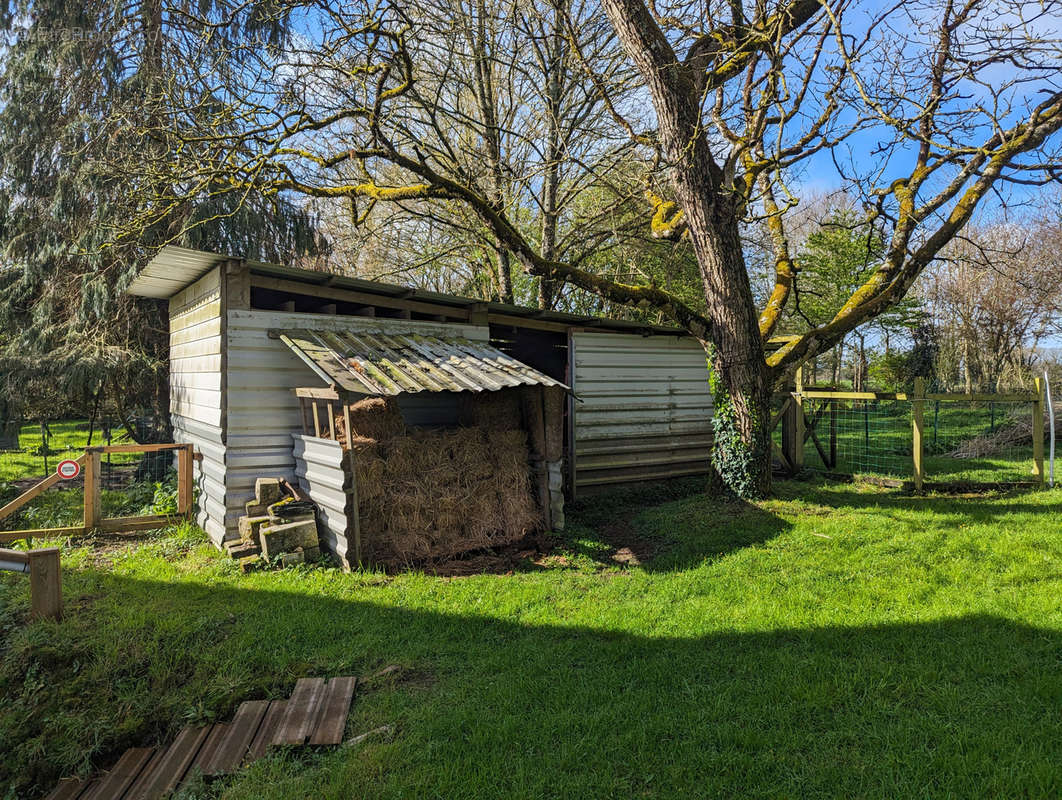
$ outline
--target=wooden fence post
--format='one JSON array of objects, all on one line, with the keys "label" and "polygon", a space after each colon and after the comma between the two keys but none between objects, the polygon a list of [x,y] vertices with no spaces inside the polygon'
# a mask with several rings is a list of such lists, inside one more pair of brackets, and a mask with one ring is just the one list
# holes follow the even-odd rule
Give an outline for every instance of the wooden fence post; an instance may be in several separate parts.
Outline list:
[{"label": "wooden fence post", "polygon": [[36,618],[60,619],[62,611],[60,552],[58,547],[28,551],[31,598],[31,617]]},{"label": "wooden fence post", "polygon": [[87,533],[97,528],[102,515],[100,491],[101,480],[101,460],[99,450],[87,450],[84,467],[84,526]]},{"label": "wooden fence post", "polygon": [[794,402],[796,409],[794,417],[794,448],[791,459],[794,473],[798,473],[803,469],[804,463],[805,419],[805,411],[803,394],[804,388],[804,381],[803,364],[795,370],[795,391]]},{"label": "wooden fence post", "polygon": [[925,379],[917,376],[914,381],[914,389],[912,397],[912,447],[914,484],[916,492],[922,492],[924,483],[923,445],[924,435],[924,423]]},{"label": "wooden fence post", "polygon": [[1045,481],[1044,454],[1044,381],[1038,376],[1035,380],[1035,390],[1036,396],[1033,402],[1032,436],[1033,440],[1034,475],[1037,482],[1042,486]]},{"label": "wooden fence post", "polygon": [[177,450],[178,493],[177,498],[177,510],[179,515],[186,516],[192,512],[194,476],[193,469],[194,460],[193,445],[189,444]]}]

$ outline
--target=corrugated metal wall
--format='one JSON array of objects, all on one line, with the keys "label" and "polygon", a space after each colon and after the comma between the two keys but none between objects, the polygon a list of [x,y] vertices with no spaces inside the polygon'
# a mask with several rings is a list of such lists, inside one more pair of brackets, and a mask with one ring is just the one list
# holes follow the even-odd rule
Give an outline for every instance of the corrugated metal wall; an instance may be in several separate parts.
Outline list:
[{"label": "corrugated metal wall", "polygon": [[196,484],[199,491],[199,513],[196,521],[220,544],[225,535],[225,452],[222,413],[223,382],[222,357],[222,305],[219,270],[215,269],[170,299],[170,408],[175,442],[194,444],[204,457],[195,467]]},{"label": "corrugated metal wall", "polygon": [[574,478],[576,494],[609,485],[707,473],[712,439],[712,406],[705,352],[695,340],[674,336],[650,336],[607,333],[580,332],[573,334],[574,390],[579,400],[574,403]]},{"label": "corrugated metal wall", "polygon": [[344,456],[340,443],[295,433],[292,437],[294,445],[295,472],[299,484],[309,495],[311,500],[317,505],[320,524],[319,535],[325,547],[335,553],[346,564],[354,560],[354,542],[348,541],[347,532],[354,522],[347,518],[347,508],[352,507],[350,493],[346,486],[346,475],[342,463]]}]

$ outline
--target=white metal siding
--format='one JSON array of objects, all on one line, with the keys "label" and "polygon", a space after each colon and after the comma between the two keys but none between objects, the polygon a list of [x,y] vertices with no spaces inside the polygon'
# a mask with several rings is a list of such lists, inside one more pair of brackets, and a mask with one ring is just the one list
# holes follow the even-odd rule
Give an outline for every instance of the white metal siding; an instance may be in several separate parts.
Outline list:
[{"label": "white metal siding", "polygon": [[225,536],[225,451],[221,412],[223,396],[220,271],[216,268],[172,297],[169,303],[171,353],[170,372],[170,409],[175,442],[192,443],[204,456],[195,469],[196,485],[199,493],[197,521],[218,544]]},{"label": "white metal siding", "polygon": [[707,473],[712,437],[712,406],[705,352],[696,340],[680,337],[581,332],[573,334],[575,411],[574,422],[576,493],[600,486]]},{"label": "white metal siding", "polygon": [[318,508],[319,536],[325,547],[337,555],[344,563],[348,563],[348,549],[353,549],[353,542],[348,542],[347,531],[351,522],[347,520],[348,491],[345,487],[346,475],[343,469],[343,448],[336,442],[295,433],[292,437],[294,446],[295,473],[299,484],[309,495]]},{"label": "white metal siding", "polygon": [[[228,312],[227,456],[226,460],[227,528],[234,532],[246,501],[253,498],[255,478],[266,475],[295,479],[295,462],[292,451],[292,435],[302,431],[298,402],[293,390],[299,386],[322,386],[322,380],[282,342],[268,337],[268,330],[307,327],[328,330],[340,330],[365,323],[364,319],[329,315],[234,309]],[[392,324],[404,330],[434,330],[475,340],[487,341],[490,333],[486,327],[403,321],[375,320],[382,325]]]}]

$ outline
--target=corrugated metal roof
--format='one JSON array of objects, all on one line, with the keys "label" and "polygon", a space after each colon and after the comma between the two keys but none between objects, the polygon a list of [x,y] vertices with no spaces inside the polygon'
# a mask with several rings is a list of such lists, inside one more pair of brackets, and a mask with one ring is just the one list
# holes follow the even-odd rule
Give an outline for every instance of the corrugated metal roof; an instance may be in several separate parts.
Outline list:
[{"label": "corrugated metal roof", "polygon": [[327,383],[351,392],[369,395],[395,395],[403,393],[431,392],[490,391],[523,385],[566,386],[484,342],[475,342],[459,336],[447,337],[420,333],[374,330],[300,330],[270,331],[282,341]]}]

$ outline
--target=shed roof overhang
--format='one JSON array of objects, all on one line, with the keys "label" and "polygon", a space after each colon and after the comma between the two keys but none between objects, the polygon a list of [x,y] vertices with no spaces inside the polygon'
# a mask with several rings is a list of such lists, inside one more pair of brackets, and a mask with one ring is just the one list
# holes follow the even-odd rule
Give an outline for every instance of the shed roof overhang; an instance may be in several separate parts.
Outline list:
[{"label": "shed roof overhang", "polygon": [[275,278],[306,284],[306,294],[313,294],[314,287],[344,289],[388,298],[422,302],[437,306],[464,309],[482,309],[494,315],[540,322],[554,323],[559,326],[583,327],[646,335],[689,336],[688,332],[676,327],[629,320],[620,320],[543,310],[418,289],[327,272],[299,268],[167,245],[137,275],[126,291],[131,295],[166,299],[205,275],[216,266],[229,261],[238,261],[246,264],[252,277]]},{"label": "shed roof overhang", "polygon": [[526,385],[568,387],[485,342],[472,341],[459,335],[430,335],[422,332],[366,328],[273,330],[268,335],[282,341],[326,383],[345,393],[372,396],[392,396],[404,393],[435,392],[492,391]]}]

